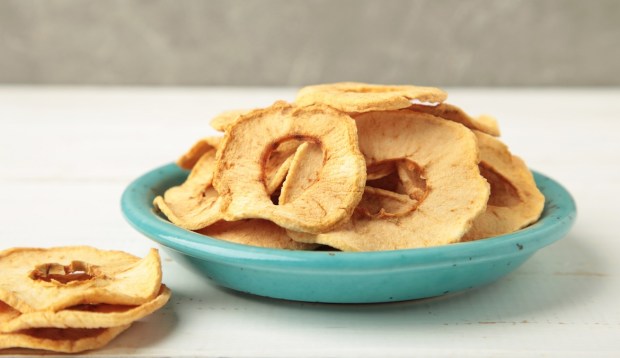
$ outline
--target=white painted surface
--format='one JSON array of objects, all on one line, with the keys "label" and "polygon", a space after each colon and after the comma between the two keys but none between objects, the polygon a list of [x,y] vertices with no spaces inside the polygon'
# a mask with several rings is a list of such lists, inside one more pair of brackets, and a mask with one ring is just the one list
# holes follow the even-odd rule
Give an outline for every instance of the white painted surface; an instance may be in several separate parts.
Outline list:
[{"label": "white painted surface", "polygon": [[[517,90],[449,89],[451,101],[473,114],[490,113],[499,119],[504,139],[515,153],[523,157],[530,166],[560,181],[574,195],[579,209],[577,223],[565,239],[541,251],[511,275],[487,287],[444,298],[400,303],[368,305],[336,305],[289,302],[244,295],[220,288],[184,270],[164,255],[164,282],[174,290],[171,302],[162,310],[135,325],[105,348],[90,354],[97,356],[134,355],[144,357],[179,356],[224,357],[371,357],[452,356],[456,357],[537,356],[620,356],[620,242],[616,233],[620,185],[620,90]],[[278,99],[293,99],[294,89],[129,89],[0,87],[0,249],[16,246],[47,246],[85,244],[144,255],[154,244],[130,228],[120,214],[119,201],[123,188],[134,178],[153,167],[172,161],[201,136],[215,134],[208,126],[209,118],[223,110],[267,105]]]}]

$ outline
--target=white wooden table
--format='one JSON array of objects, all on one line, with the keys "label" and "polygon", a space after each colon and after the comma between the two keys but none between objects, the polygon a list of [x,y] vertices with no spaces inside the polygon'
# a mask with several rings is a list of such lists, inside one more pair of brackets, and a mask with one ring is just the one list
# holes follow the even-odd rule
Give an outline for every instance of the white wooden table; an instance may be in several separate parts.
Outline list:
[{"label": "white wooden table", "polygon": [[[451,297],[399,303],[366,305],[332,305],[281,301],[246,295],[220,288],[183,269],[167,257],[163,256],[164,281],[173,291],[173,297],[165,308],[135,325],[105,348],[89,353],[96,356],[134,355],[144,357],[185,356],[218,357],[371,357],[452,356],[456,357],[537,356],[620,356],[620,240],[615,230],[620,220],[620,89],[564,90],[449,89],[450,100],[474,114],[489,113],[499,118],[504,139],[515,153],[523,157],[530,166],[562,182],[575,197],[579,210],[576,225],[565,239],[539,252],[517,271],[492,285]],[[232,88],[180,89],[0,87],[0,249],[16,246],[50,246],[84,244],[143,255],[155,244],[131,229],[120,214],[119,201],[123,189],[133,178],[154,167],[174,160],[196,139],[213,133],[207,121],[221,110],[266,106],[277,99],[293,99],[295,89]]]}]

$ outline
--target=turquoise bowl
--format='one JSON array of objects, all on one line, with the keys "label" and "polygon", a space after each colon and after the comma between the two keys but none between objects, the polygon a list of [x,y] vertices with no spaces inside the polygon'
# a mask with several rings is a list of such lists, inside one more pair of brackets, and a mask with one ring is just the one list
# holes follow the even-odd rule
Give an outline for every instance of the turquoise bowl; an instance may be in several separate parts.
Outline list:
[{"label": "turquoise bowl", "polygon": [[137,230],[162,246],[175,261],[218,284],[235,290],[262,296],[299,301],[336,303],[367,303],[400,301],[444,295],[478,287],[494,281],[514,270],[540,249],[562,238],[573,224],[576,214],[575,203],[569,193],[557,182],[534,171],[536,183],[546,198],[544,212],[538,222],[518,232],[483,240],[436,247],[375,252],[298,251],[262,248],[232,243],[204,236],[176,227],[158,214],[152,207],[153,198],[170,187],[182,183],[189,173],[173,164],[168,164],[147,173],[137,179],[126,188],[121,199],[122,210],[128,222]]}]

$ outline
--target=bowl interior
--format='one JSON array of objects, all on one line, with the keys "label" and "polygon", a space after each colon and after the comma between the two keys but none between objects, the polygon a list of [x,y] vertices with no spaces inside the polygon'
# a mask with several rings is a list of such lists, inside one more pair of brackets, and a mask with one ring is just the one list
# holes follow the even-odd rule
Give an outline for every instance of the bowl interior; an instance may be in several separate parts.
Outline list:
[{"label": "bowl interior", "polygon": [[[436,247],[376,252],[298,251],[263,248],[232,243],[212,238],[176,227],[155,211],[152,205],[153,198],[167,189],[184,181],[189,172],[173,164],[168,164],[146,173],[127,187],[122,198],[122,211],[129,223],[137,230],[166,248],[176,260],[222,285],[243,291],[273,297],[324,302],[379,302],[426,297],[478,286],[492,281],[515,269],[535,252],[564,236],[574,221],[576,210],[572,197],[560,184],[538,172],[534,172],[535,182],[546,198],[544,211],[539,221],[517,232],[488,239]],[[411,283],[416,276],[420,278],[419,282]]]}]

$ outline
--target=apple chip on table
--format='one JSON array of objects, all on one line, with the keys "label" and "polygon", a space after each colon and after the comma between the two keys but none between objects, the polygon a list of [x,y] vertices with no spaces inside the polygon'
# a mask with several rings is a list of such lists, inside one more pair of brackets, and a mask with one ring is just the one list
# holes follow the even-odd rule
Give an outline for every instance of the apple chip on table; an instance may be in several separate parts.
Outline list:
[{"label": "apple chip on table", "polygon": [[100,348],[130,327],[132,323],[154,312],[164,306],[170,298],[171,292],[161,281],[161,261],[157,250],[153,249],[142,259],[121,251],[102,250],[86,246],[46,248],[14,248],[0,251],[0,296],[0,349],[11,348],[26,348],[71,353]]}]

